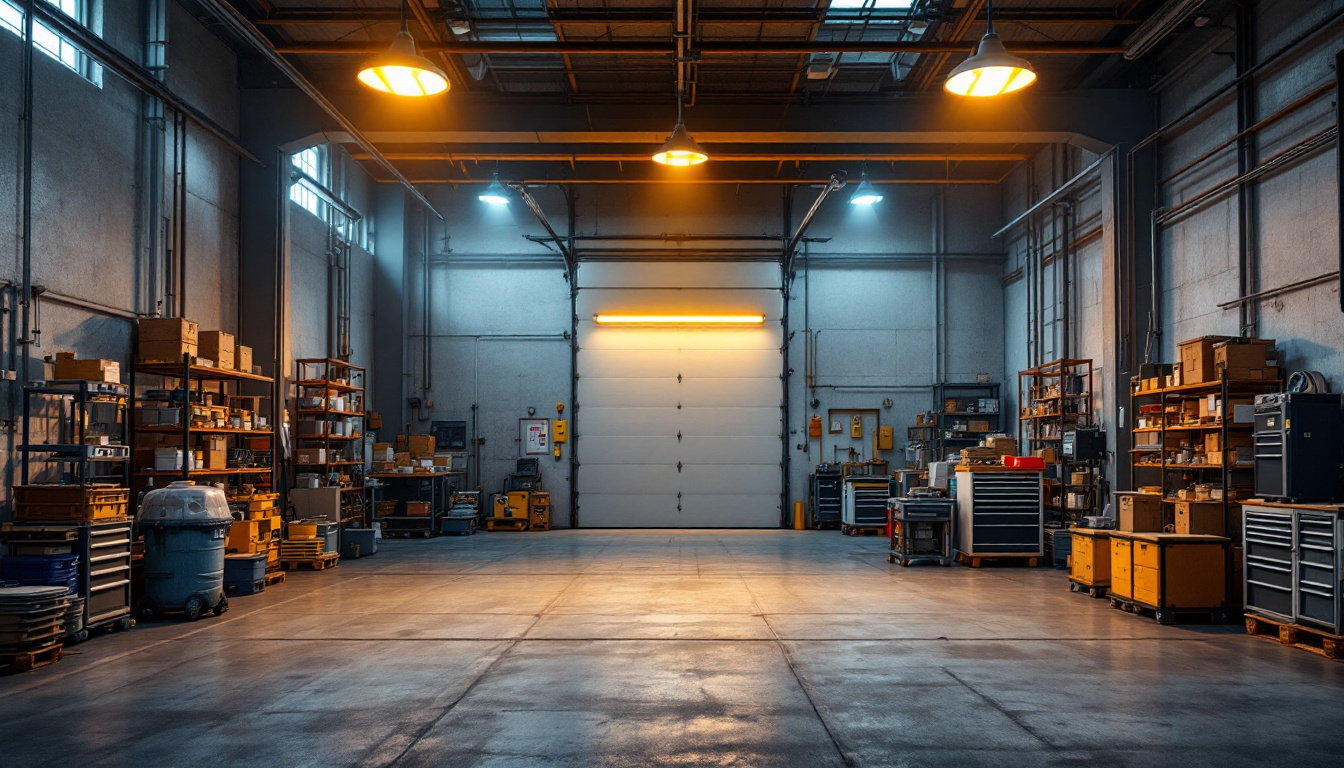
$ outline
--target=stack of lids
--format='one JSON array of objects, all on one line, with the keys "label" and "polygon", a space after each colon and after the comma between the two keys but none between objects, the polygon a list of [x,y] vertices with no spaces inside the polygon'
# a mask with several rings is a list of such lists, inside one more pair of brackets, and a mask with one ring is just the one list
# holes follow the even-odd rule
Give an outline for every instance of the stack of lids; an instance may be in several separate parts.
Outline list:
[{"label": "stack of lids", "polygon": [[69,606],[68,588],[59,586],[12,586],[0,588],[0,653],[18,651],[28,651],[60,643],[64,631],[65,615]]}]

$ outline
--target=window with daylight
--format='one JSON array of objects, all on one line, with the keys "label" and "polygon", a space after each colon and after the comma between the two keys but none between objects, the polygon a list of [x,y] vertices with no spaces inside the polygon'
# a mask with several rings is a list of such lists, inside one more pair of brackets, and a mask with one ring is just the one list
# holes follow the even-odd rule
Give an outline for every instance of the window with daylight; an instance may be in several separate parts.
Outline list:
[{"label": "window with daylight", "polygon": [[[36,48],[80,75],[95,86],[102,87],[102,66],[86,53],[59,35],[39,19],[34,19],[33,43]],[[101,25],[97,4],[100,0],[38,0],[56,8],[81,25],[100,35]],[[16,35],[22,37],[24,28],[24,2],[20,0],[0,0],[0,26]]]},{"label": "window with daylight", "polygon": [[[292,155],[292,164],[296,169],[323,186],[329,184],[325,154],[321,146],[307,149]],[[290,199],[314,215],[325,219],[326,205],[308,180],[300,178],[290,186]]]}]

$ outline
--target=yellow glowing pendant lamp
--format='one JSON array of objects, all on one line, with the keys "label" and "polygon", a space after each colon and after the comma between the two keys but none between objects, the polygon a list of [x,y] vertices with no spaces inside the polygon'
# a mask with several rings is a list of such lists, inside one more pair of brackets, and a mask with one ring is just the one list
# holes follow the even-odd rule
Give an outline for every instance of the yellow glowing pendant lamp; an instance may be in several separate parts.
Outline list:
[{"label": "yellow glowing pendant lamp", "polygon": [[678,110],[677,121],[672,133],[660,148],[652,157],[653,161],[663,165],[682,167],[693,166],[706,162],[709,158],[707,154],[687,131],[682,121],[681,111],[682,111],[681,97],[679,92],[678,97]]},{"label": "yellow glowing pendant lamp", "polygon": [[992,17],[992,2],[988,4],[987,32],[981,39],[977,52],[955,68],[945,83],[945,89],[953,94],[975,97],[992,97],[1018,91],[1032,84],[1036,79],[1036,74],[1030,62],[1007,52],[1001,39],[994,31]]},{"label": "yellow glowing pendant lamp", "polygon": [[407,29],[405,0],[403,0],[401,11],[401,27],[386,52],[374,56],[365,62],[358,74],[358,78],[363,84],[376,90],[400,96],[417,97],[433,95],[445,92],[449,89],[450,84],[445,73],[428,59],[418,53],[414,39]]}]

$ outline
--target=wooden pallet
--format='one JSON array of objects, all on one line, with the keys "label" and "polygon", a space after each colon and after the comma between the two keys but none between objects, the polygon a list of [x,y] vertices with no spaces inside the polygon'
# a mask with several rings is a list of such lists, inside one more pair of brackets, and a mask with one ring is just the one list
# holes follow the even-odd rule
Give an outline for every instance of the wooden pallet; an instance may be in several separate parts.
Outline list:
[{"label": "wooden pallet", "polygon": [[1109,585],[1092,585],[1077,581],[1070,577],[1069,582],[1070,591],[1085,594],[1096,599],[1102,599],[1107,597],[1109,592]]},{"label": "wooden pallet", "polygon": [[961,552],[957,552],[956,557],[957,562],[968,567],[977,568],[988,565],[1001,566],[1022,565],[1026,567],[1034,568],[1038,566],[1040,557],[1032,556],[1004,555],[971,555]]},{"label": "wooden pallet", "polygon": [[1344,660],[1344,636],[1335,635],[1321,630],[1296,624],[1281,622],[1250,614],[1245,614],[1245,623],[1248,634],[1274,640],[1283,645],[1287,645],[1311,652],[1331,660]]},{"label": "wooden pallet", "polygon": [[286,582],[286,575],[284,571],[275,571],[266,573],[265,579],[267,587],[279,584]]},{"label": "wooden pallet", "polygon": [[527,531],[530,527],[530,520],[526,518],[495,517],[487,518],[487,531]]},{"label": "wooden pallet", "polygon": [[16,673],[25,672],[40,668],[59,661],[64,653],[62,645],[58,640],[55,644],[32,650],[20,651],[0,651],[0,672],[9,673]]},{"label": "wooden pallet", "polygon": [[297,570],[301,569],[320,570],[337,567],[340,555],[335,553],[317,556],[313,558],[295,559],[281,559],[281,567],[285,570]]}]

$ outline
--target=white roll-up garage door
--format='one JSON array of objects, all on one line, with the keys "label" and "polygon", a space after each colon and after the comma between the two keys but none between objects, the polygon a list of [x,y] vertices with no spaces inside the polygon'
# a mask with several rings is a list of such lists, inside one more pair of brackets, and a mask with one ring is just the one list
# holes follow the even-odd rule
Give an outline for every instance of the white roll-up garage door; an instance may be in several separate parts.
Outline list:
[{"label": "white roll-up garage door", "polygon": [[[779,276],[774,264],[677,264],[671,271],[662,264],[584,264],[580,269],[577,442],[578,521],[582,527],[778,527],[781,519],[781,470],[782,420],[780,291],[768,285]],[[756,312],[766,315],[764,326],[739,328],[680,326],[666,328],[599,326],[592,319],[598,313],[666,314]]]}]

